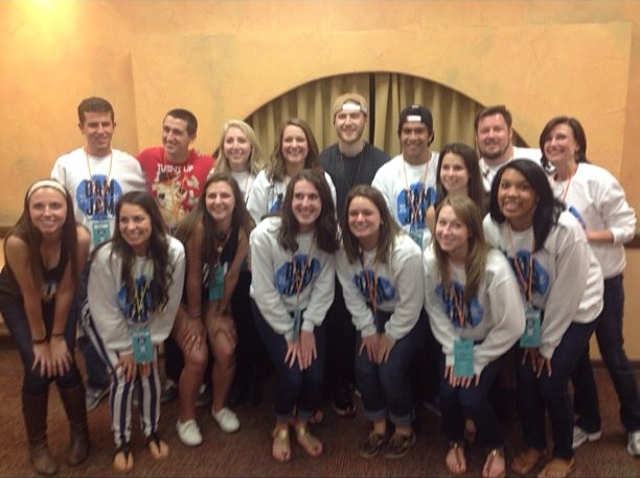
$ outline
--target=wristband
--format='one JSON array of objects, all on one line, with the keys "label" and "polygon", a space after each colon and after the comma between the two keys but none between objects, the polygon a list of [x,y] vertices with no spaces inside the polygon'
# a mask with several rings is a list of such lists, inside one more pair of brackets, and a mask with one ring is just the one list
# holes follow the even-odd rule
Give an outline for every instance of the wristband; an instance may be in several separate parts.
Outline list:
[{"label": "wristband", "polygon": [[189,312],[188,315],[190,319],[200,319],[201,317],[201,312],[193,313]]},{"label": "wristband", "polygon": [[64,332],[54,333],[53,331],[51,334],[51,337],[62,337],[64,336]]},{"label": "wristband", "polygon": [[45,336],[44,338],[40,339],[32,339],[31,341],[32,345],[40,345],[46,343],[47,340]]}]

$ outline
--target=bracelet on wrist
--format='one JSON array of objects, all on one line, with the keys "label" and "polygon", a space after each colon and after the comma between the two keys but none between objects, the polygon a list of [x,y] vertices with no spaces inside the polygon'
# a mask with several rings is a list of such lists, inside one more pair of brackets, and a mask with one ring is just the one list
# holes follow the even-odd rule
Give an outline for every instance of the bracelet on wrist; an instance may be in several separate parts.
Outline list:
[{"label": "bracelet on wrist", "polygon": [[51,335],[51,337],[62,337],[64,336],[64,332],[58,332],[60,333],[52,332]]},{"label": "bracelet on wrist", "polygon": [[201,317],[201,312],[194,313],[190,312],[189,311],[188,316],[191,319],[200,319]]},{"label": "bracelet on wrist", "polygon": [[40,339],[32,339],[31,341],[32,345],[40,345],[46,343],[47,340],[45,336],[44,338]]}]

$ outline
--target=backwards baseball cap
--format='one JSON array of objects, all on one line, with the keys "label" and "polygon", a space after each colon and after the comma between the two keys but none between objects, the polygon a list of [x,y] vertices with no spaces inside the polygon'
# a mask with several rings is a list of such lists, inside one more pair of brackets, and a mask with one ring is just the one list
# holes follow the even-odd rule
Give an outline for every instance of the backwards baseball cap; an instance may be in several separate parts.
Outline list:
[{"label": "backwards baseball cap", "polygon": [[414,104],[406,107],[401,111],[398,126],[398,133],[399,135],[405,122],[421,122],[426,125],[431,133],[433,133],[433,118],[429,109],[421,105]]},{"label": "backwards baseball cap", "polygon": [[368,103],[364,97],[356,93],[346,93],[335,99],[332,110],[334,118],[337,113],[341,111],[360,111],[366,116],[368,112]]}]

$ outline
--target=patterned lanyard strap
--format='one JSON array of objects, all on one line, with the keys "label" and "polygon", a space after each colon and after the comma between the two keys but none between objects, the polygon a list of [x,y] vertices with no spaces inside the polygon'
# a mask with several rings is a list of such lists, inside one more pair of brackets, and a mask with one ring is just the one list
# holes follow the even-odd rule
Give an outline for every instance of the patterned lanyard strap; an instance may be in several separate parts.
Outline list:
[{"label": "patterned lanyard strap", "polygon": [[145,299],[152,281],[153,264],[151,260],[145,258],[141,271],[140,277],[145,278],[140,291],[132,272],[132,276],[134,283],[134,295],[133,299],[134,311],[134,320],[140,320],[144,316],[145,308]]},{"label": "patterned lanyard strap", "polygon": [[374,277],[370,278],[366,263],[366,257],[363,251],[361,254],[361,265],[365,281],[367,291],[369,296],[370,306],[374,315],[376,314],[377,310],[377,298],[378,280],[377,269],[378,263],[374,260],[373,276]]},{"label": "patterned lanyard strap", "polygon": [[424,199],[426,188],[426,182],[430,160],[431,159],[427,160],[421,181],[421,186],[419,196],[417,202],[413,200],[413,193],[411,190],[406,171],[406,162],[403,157],[403,174],[406,188],[405,189],[407,195],[409,199],[409,204],[412,211],[412,215],[411,220],[412,223],[416,222],[419,216],[418,211]]},{"label": "patterned lanyard strap", "polygon": [[513,259],[519,282],[522,290],[524,291],[527,304],[531,305],[532,289],[533,267],[534,262],[533,259],[534,254],[533,253],[535,246],[535,235],[532,239],[532,242],[529,260],[528,276],[525,278],[524,272],[520,266],[516,253],[512,237],[511,227],[507,224],[507,233],[510,247],[512,251]]},{"label": "patterned lanyard strap", "polygon": [[306,274],[309,269],[311,261],[311,254],[315,241],[315,233],[309,245],[307,256],[304,263],[303,268],[300,274],[298,274],[297,265],[295,258],[295,254],[293,252],[292,254],[293,276],[294,280],[296,296],[296,307],[298,306],[300,294],[304,282],[304,278]]},{"label": "patterned lanyard strap", "polygon": [[459,324],[461,328],[464,327],[466,319],[465,309],[465,305],[463,302],[463,294],[458,294],[452,280],[451,285],[449,289],[449,293],[453,303],[454,307],[454,312]]}]

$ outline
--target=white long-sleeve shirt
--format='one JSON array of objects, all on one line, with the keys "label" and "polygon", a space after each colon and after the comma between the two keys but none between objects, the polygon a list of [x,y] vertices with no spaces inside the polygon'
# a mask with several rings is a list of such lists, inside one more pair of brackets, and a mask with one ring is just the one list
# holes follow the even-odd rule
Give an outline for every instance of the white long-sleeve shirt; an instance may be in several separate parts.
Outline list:
[{"label": "white long-sleeve shirt", "polygon": [[[473,361],[474,373],[479,376],[484,367],[508,351],[524,332],[525,326],[525,311],[518,284],[510,265],[502,253],[496,249],[489,250],[484,273],[476,296],[465,304],[457,304],[463,307],[464,325],[460,324],[453,297],[443,286],[438,270],[437,261],[432,248],[428,248],[424,254],[423,261],[425,280],[425,308],[428,313],[434,336],[442,346],[447,366],[454,366],[454,340],[460,338],[470,339],[477,343],[473,346]],[[451,278],[458,298],[462,297],[466,281],[466,273],[463,266],[451,265]]]},{"label": "white long-sleeve shirt", "polygon": [[371,298],[370,287],[377,282],[375,295],[377,307],[380,311],[391,313],[391,318],[385,323],[385,333],[393,339],[399,340],[412,330],[418,321],[424,301],[424,285],[420,248],[408,235],[401,233],[396,238],[388,263],[378,264],[374,263],[376,250],[364,252],[364,271],[362,262],[349,263],[345,251],[341,248],[337,255],[337,265],[338,277],[342,286],[346,306],[352,316],[352,321],[356,329],[365,337],[377,332],[372,311],[369,303]]},{"label": "white long-sleeve shirt", "polygon": [[[122,259],[118,255],[111,255],[112,247],[109,243],[98,250],[91,264],[88,285],[88,299],[92,320],[100,338],[112,360],[117,360],[117,354],[132,353],[132,333],[137,326],[148,328],[151,334],[151,341],[154,346],[164,341],[171,332],[182,295],[185,271],[185,255],[183,245],[175,238],[167,236],[169,243],[169,261],[173,268],[168,293],[168,301],[163,310],[157,311],[150,316],[146,312],[150,305],[141,297],[140,313],[130,310],[136,308],[135,304],[125,304],[126,293],[121,278]],[[144,285],[154,274],[151,261],[145,258],[136,257],[133,274],[135,281],[139,283],[138,291],[144,297]]]},{"label": "white long-sleeve shirt", "polygon": [[297,235],[298,249],[295,253],[286,250],[276,241],[281,222],[280,217],[269,217],[260,222],[252,232],[250,238],[250,250],[252,277],[250,295],[256,303],[262,315],[276,333],[283,335],[287,341],[292,341],[294,322],[292,315],[297,306],[303,312],[301,330],[311,332],[322,324],[334,297],[335,277],[335,256],[318,249],[314,239],[314,232]]},{"label": "white long-sleeve shirt", "polygon": [[[545,311],[541,327],[541,343],[539,350],[543,357],[550,359],[571,322],[588,323],[596,319],[603,307],[603,274],[598,262],[577,219],[570,213],[566,211],[560,214],[558,222],[551,230],[542,248],[533,254],[532,305]],[[518,278],[518,273],[513,260],[517,260],[525,279],[529,278],[529,266],[533,241],[533,227],[523,231],[511,231],[511,240],[509,239],[507,222],[497,225],[488,214],[483,223],[485,235],[489,244],[500,249],[510,261]],[[523,286],[520,279],[521,292]]]},{"label": "white long-sleeve shirt", "polygon": [[[613,233],[614,243],[591,243],[591,247],[603,270],[604,278],[610,278],[622,273],[626,263],[624,244],[634,238],[637,220],[635,212],[629,205],[626,200],[624,191],[615,177],[603,168],[589,163],[579,163],[577,170],[570,181],[557,182],[552,179],[552,184],[554,192],[559,199],[564,199],[566,203],[577,216],[587,230],[603,230],[608,229]],[[564,194],[568,186],[568,191]]]}]

